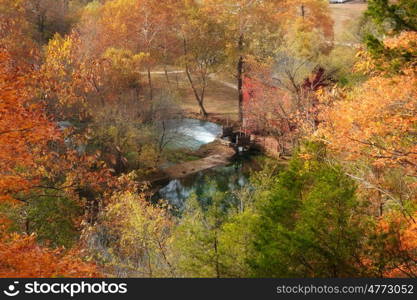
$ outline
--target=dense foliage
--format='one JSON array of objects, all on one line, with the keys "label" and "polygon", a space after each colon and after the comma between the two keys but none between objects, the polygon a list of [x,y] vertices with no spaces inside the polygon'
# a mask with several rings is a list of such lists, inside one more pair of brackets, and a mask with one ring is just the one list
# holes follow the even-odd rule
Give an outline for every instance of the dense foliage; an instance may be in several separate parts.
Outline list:
[{"label": "dense foliage", "polygon": [[[102,0],[0,0],[0,277],[272,277],[417,277],[417,0],[369,0],[355,44],[335,40],[334,23],[326,0]],[[256,140],[273,143],[276,157],[267,160],[239,190],[228,189],[228,183],[205,178],[207,190],[191,194],[181,209],[153,196],[167,166],[202,157],[207,152],[222,156],[211,148],[195,150],[170,148],[178,136],[167,128],[167,122],[192,115],[206,120],[214,117]],[[216,96],[222,98],[217,107],[212,103]],[[228,94],[216,84],[233,91]]]}]

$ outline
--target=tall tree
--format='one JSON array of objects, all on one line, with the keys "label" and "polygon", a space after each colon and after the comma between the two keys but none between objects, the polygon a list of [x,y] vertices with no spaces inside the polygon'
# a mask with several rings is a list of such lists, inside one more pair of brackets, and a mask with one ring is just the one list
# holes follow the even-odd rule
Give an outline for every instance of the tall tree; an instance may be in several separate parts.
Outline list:
[{"label": "tall tree", "polygon": [[[208,0],[203,2],[207,11],[212,13],[223,25],[226,31],[226,38],[228,42],[228,50],[229,62],[234,68],[239,94],[238,102],[239,108],[239,121],[243,121],[244,110],[243,105],[244,98],[243,93],[243,86],[246,60],[250,55],[260,62],[274,57],[284,41],[285,36],[305,35],[298,39],[305,44],[307,35],[313,32],[320,32],[323,37],[331,42],[333,32],[332,27],[333,22],[329,16],[327,1],[319,0],[302,1],[268,0],[243,0],[239,1],[217,0]],[[312,40],[311,46],[317,43],[317,39]],[[321,42],[321,47],[327,43]]]},{"label": "tall tree", "polygon": [[239,119],[243,123],[243,85],[245,66],[245,62],[247,55],[256,53],[260,59],[272,54],[279,40],[281,31],[280,24],[280,14],[283,10],[283,5],[284,1],[270,0],[261,1],[255,0],[241,0],[237,1],[223,0],[207,0],[202,3],[204,3],[206,11],[217,19],[224,27],[226,31],[226,38],[228,42],[227,52],[236,77],[239,95],[238,97]]},{"label": "tall tree", "polygon": [[[417,34],[413,32],[405,32],[395,37],[387,38],[384,42],[384,48],[396,56],[374,56],[367,52],[361,53],[361,59],[357,66],[358,70],[365,71],[369,75],[369,79],[349,92],[336,90],[331,94],[323,93],[322,102],[330,105],[322,114],[322,133],[324,138],[342,161],[349,162],[352,176],[363,186],[376,192],[379,205],[379,214],[383,213],[386,203],[393,201],[399,206],[405,216],[412,220],[413,211],[406,210],[409,201],[415,201],[415,186],[417,170],[417,154],[415,130],[416,120],[417,87],[415,61],[416,63],[415,44]],[[399,177],[394,175],[395,171],[403,175]],[[399,186],[410,187],[398,190]],[[394,184],[398,179],[400,183]],[[355,169],[360,170],[357,174]]]},{"label": "tall tree", "polygon": [[102,36],[99,37],[107,47],[122,48],[137,53],[143,52],[149,54],[143,64],[146,69],[146,73],[149,89],[149,98],[153,99],[154,89],[152,79],[152,69],[166,53],[166,48],[169,44],[167,41],[168,35],[164,31],[172,22],[172,15],[176,8],[178,1],[168,0],[161,1],[151,0],[118,0],[105,3],[100,10],[100,14],[99,21],[101,25]]},{"label": "tall tree", "polygon": [[288,168],[279,175],[271,190],[259,200],[259,223],[255,226],[254,257],[250,259],[255,276],[266,277],[339,277],[365,275],[368,270],[364,268],[360,258],[363,250],[361,246],[364,236],[364,220],[361,216],[359,202],[355,195],[355,183],[347,176],[343,172],[340,167],[329,165],[324,161],[325,156],[323,146],[314,145],[308,145],[307,152],[295,154]]},{"label": "tall tree", "polygon": [[29,188],[38,182],[38,172],[36,171],[37,161],[43,154],[47,148],[47,143],[57,137],[57,133],[56,128],[45,113],[43,105],[32,101],[30,94],[34,90],[30,88],[33,74],[28,66],[24,69],[16,67],[14,62],[5,50],[0,49],[0,126],[2,129],[0,131],[0,198],[10,198],[12,194]]},{"label": "tall tree", "polygon": [[225,61],[226,41],[224,34],[224,28],[216,22],[216,20],[207,15],[200,5],[193,3],[185,5],[181,18],[180,34],[182,39],[183,49],[183,54],[180,60],[185,69],[186,75],[201,111],[202,116],[207,117],[208,114],[204,105],[206,89],[208,85],[210,77],[220,68]]}]

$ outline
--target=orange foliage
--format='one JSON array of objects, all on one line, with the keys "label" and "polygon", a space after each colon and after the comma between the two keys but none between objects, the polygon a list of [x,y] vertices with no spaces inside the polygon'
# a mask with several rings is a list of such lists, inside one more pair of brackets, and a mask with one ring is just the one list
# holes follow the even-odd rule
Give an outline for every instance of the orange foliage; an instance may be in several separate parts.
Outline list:
[{"label": "orange foliage", "polygon": [[404,75],[398,75],[392,78],[376,77],[369,80],[357,91],[337,103],[335,107],[328,110],[322,115],[326,121],[326,132],[331,140],[330,146],[342,153],[346,153],[348,159],[354,160],[361,156],[366,156],[372,159],[374,165],[383,166],[388,165],[400,165],[409,168],[412,173],[416,173],[417,159],[417,146],[412,141],[412,137],[415,133],[415,127],[417,120],[417,76],[413,70],[407,70]]},{"label": "orange foliage", "polygon": [[2,49],[6,49],[12,58],[18,59],[27,63],[32,63],[38,60],[38,47],[31,38],[33,29],[26,19],[26,0],[0,0],[0,44]]},{"label": "orange foliage", "polygon": [[403,51],[416,51],[417,41],[417,32],[405,31],[398,36],[387,38],[384,42],[385,47],[389,49],[397,49]]},{"label": "orange foliage", "polygon": [[95,264],[83,262],[79,257],[79,253],[75,250],[65,253],[62,249],[52,250],[48,248],[39,246],[36,242],[35,235],[4,234],[0,230],[0,277],[8,277],[12,278],[21,277],[40,277],[44,278],[59,277],[84,278],[87,277],[99,277],[101,276]]},{"label": "orange foliage", "polygon": [[[404,277],[417,277],[417,223],[414,221],[407,220],[401,215],[397,213],[391,213],[389,219],[387,217],[379,222],[379,234],[386,236],[383,243],[383,249],[384,255],[388,257],[387,264],[384,269],[383,276],[395,278]],[[413,216],[415,221],[417,214]]]},{"label": "orange foliage", "polygon": [[287,9],[286,16],[288,19],[287,26],[292,26],[298,18],[303,20],[304,26],[310,30],[321,30],[326,38],[331,39],[333,38],[333,21],[329,14],[328,4],[327,1],[309,0],[289,0],[286,2],[288,3],[281,5]]},{"label": "orange foliage", "polygon": [[[412,32],[406,31],[399,34],[399,35],[386,38],[383,42],[383,46],[386,48],[385,52],[392,51],[388,60],[386,56],[384,56],[377,58],[373,57],[368,51],[363,50],[359,51],[357,55],[361,60],[355,65],[355,71],[362,72],[366,74],[376,76],[386,74],[390,67],[391,64],[396,63],[400,69],[415,69],[417,66],[416,62],[417,60],[417,32]],[[406,59],[399,59],[398,55],[409,58]]]},{"label": "orange foliage", "polygon": [[[374,75],[360,87],[347,94],[340,90],[336,96],[327,94],[321,100],[326,103],[336,102],[322,114],[322,118],[325,122],[322,127],[322,131],[332,148],[349,160],[364,159],[371,162],[376,167],[399,167],[403,169],[411,176],[415,176],[417,172],[417,146],[416,142],[417,110],[417,69],[411,64],[406,64],[400,72],[392,76],[388,76],[384,73],[379,74],[373,71],[373,65],[377,62],[368,57],[360,62],[359,67],[371,71]],[[389,47],[400,47],[395,49],[401,51],[407,45],[414,45],[417,40],[417,34],[405,33],[397,37],[389,39],[384,43]]]},{"label": "orange foliage", "polygon": [[[358,54],[360,60],[355,69],[365,73],[370,77],[364,83],[350,90],[335,88],[331,93],[319,92],[320,102],[327,105],[320,116],[323,122],[315,137],[327,140],[330,149],[352,169],[358,167],[359,174],[352,175],[365,187],[364,191],[369,202],[378,206],[378,215],[380,219],[377,225],[376,236],[372,257],[368,257],[364,264],[376,270],[382,277],[417,277],[417,229],[415,208],[416,194],[417,156],[417,71],[414,59],[408,59],[414,55],[417,38],[417,33],[404,32],[399,35],[385,40],[384,45],[391,56],[381,55],[375,58],[370,53],[362,51]],[[390,209],[389,204],[394,205],[398,209]],[[371,194],[368,189],[377,191]]]},{"label": "orange foliage", "polygon": [[56,127],[48,120],[41,104],[31,102],[29,85],[30,77],[30,70],[22,70],[14,66],[13,62],[6,51],[0,49],[0,166],[0,199],[5,197],[5,195],[26,189],[37,182],[38,176],[33,170],[37,162],[38,157],[46,156],[45,149],[48,141],[57,137]]},{"label": "orange foliage", "polygon": [[[58,131],[57,127],[47,116],[42,102],[33,102],[29,96],[33,92],[30,68],[23,70],[13,66],[9,56],[3,50],[0,54],[0,194],[0,200],[13,200],[16,193],[28,191],[40,186],[46,181],[52,186],[45,187],[69,194],[79,199],[76,190],[83,187],[97,191],[103,191],[111,180],[108,169],[94,156],[81,155],[64,143],[62,133]],[[82,138],[78,142],[83,143]]]}]

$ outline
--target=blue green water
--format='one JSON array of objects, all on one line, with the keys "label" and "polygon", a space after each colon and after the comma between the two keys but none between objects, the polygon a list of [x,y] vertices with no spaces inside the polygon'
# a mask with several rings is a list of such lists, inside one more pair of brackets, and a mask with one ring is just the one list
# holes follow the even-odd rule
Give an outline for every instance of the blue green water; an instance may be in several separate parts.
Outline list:
[{"label": "blue green water", "polygon": [[[203,203],[210,200],[211,196],[218,191],[232,197],[233,193],[245,186],[249,184],[249,177],[254,170],[259,170],[260,166],[256,159],[257,155],[248,154],[239,155],[228,166],[220,166],[194,174],[182,179],[173,179],[160,188],[158,192],[153,196],[154,200],[158,200],[162,199],[168,201],[175,209],[182,210],[187,200],[190,196],[195,195],[199,201]],[[164,121],[160,126],[160,130],[164,132],[167,140],[167,146],[171,149],[183,149],[196,150],[202,146],[214,141],[217,138],[221,137],[223,130],[221,125],[210,122],[193,119],[176,119]]]},{"label": "blue green water", "polygon": [[250,176],[253,171],[262,169],[254,156],[248,154],[237,158],[230,165],[217,167],[191,175],[185,178],[179,179],[174,179],[170,181],[157,192],[153,199],[163,199],[169,202],[175,209],[182,210],[188,198],[194,194],[198,199],[202,203],[210,201],[211,196],[218,191],[223,192],[228,197],[233,197],[234,192],[248,185]]}]

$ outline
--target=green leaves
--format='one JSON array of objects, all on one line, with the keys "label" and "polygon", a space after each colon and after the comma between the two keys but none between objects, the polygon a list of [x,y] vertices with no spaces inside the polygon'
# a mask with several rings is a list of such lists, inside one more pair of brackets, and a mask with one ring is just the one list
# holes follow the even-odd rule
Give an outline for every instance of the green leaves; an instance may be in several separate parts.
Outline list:
[{"label": "green leaves", "polygon": [[[417,31],[417,0],[402,0],[391,3],[387,0],[370,0],[369,2],[368,9],[365,14],[369,18],[376,24],[383,36],[388,35],[396,35],[400,33],[413,32]],[[389,62],[389,70],[397,73],[403,68],[416,58],[416,54],[411,47],[411,49],[393,49],[387,46],[372,34],[367,34],[365,37],[365,42],[369,52],[374,58],[383,60]]]},{"label": "green leaves", "polygon": [[368,10],[365,14],[369,17],[377,24],[381,26],[385,27],[384,30],[391,30],[397,33],[401,31],[406,30],[417,31],[417,1],[413,0],[402,0],[391,3],[393,1],[383,0],[370,0],[368,4]]},{"label": "green leaves", "polygon": [[359,211],[359,203],[355,195],[356,186],[343,172],[339,167],[330,165],[316,157],[305,160],[300,158],[300,153],[294,156],[288,169],[279,175],[277,183],[273,188],[271,193],[266,199],[262,199],[259,213],[258,226],[255,226],[255,256],[249,259],[255,276],[266,277],[327,277],[356,276],[360,271],[356,259],[359,254],[361,241],[364,229],[360,220],[356,215]]},{"label": "green leaves", "polygon": [[43,241],[50,241],[53,247],[64,246],[69,249],[78,238],[79,233],[76,227],[76,220],[82,216],[82,208],[69,198],[52,195],[45,195],[32,199],[25,208],[27,215],[27,225],[30,232],[36,232],[38,240]]}]

